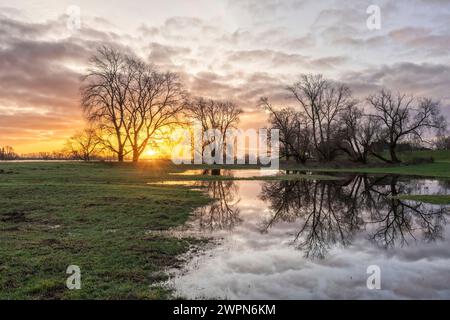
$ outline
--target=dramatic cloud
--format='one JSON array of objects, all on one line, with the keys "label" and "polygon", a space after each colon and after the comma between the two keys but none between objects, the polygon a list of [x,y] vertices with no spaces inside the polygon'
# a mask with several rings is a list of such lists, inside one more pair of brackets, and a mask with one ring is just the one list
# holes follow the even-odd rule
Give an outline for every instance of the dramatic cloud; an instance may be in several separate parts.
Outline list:
[{"label": "dramatic cloud", "polygon": [[391,90],[405,93],[420,97],[432,97],[437,100],[440,100],[444,114],[450,119],[450,91],[448,90],[450,83],[450,65],[434,64],[429,64],[400,63],[391,65],[383,65],[379,67],[364,70],[357,72],[351,72],[345,75],[341,80],[347,83],[352,87],[354,92],[362,98],[382,88],[386,88]]},{"label": "dramatic cloud", "polygon": [[310,0],[233,0],[213,1],[199,0],[193,4],[178,0],[170,0],[166,2],[138,1],[131,5],[125,3],[101,4],[80,0],[81,18],[81,29],[74,30],[67,27],[70,18],[66,13],[67,7],[61,3],[44,6],[33,2],[18,0],[0,8],[0,145],[11,144],[20,152],[59,149],[67,137],[84,124],[79,101],[80,78],[86,68],[89,57],[101,44],[111,44],[133,52],[162,69],[168,69],[179,73],[191,94],[221,99],[230,99],[241,105],[246,112],[241,121],[243,128],[265,126],[266,115],[256,106],[260,96],[269,96],[274,103],[281,105],[294,104],[287,98],[285,86],[298,78],[299,73],[322,73],[327,77],[349,83],[357,97],[362,97],[382,87],[408,92],[421,96],[431,96],[442,101],[446,114],[450,115],[450,97],[448,91],[450,84],[449,30],[450,8],[448,1],[400,0],[395,2],[383,0],[377,2],[381,10],[381,30],[369,30],[366,25],[367,16],[366,9],[373,1],[328,0],[319,2]]},{"label": "dramatic cloud", "polygon": [[[0,35],[1,44],[0,48],[0,126],[2,133],[1,144],[22,144],[28,148],[38,150],[39,144],[35,143],[41,139],[45,146],[55,141],[60,142],[66,138],[73,128],[81,125],[82,116],[79,104],[78,90],[80,83],[81,71],[85,66],[97,43],[103,41],[109,37],[100,32],[86,29],[83,34],[83,38],[64,36],[67,31],[61,20],[54,20],[44,24],[25,22],[8,18],[2,15],[0,19],[0,29],[4,31]],[[7,136],[4,132],[10,132]]]}]

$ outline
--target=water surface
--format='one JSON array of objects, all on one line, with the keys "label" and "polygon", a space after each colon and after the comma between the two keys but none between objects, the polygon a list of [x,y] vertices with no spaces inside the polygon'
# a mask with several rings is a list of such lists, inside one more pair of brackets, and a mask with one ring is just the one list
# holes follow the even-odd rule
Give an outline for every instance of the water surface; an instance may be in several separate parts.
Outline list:
[{"label": "water surface", "polygon": [[[203,252],[193,257],[181,272],[175,272],[169,284],[179,295],[189,298],[270,299],[301,299],[450,298],[450,230],[447,226],[448,207],[395,199],[398,194],[449,194],[449,183],[428,179],[412,180],[395,176],[354,176],[335,181],[300,180],[296,181],[214,181],[192,182],[197,185],[201,184],[216,201],[197,210],[185,228],[218,239]],[[366,285],[367,269],[371,264],[381,267],[381,290],[369,290]]]}]

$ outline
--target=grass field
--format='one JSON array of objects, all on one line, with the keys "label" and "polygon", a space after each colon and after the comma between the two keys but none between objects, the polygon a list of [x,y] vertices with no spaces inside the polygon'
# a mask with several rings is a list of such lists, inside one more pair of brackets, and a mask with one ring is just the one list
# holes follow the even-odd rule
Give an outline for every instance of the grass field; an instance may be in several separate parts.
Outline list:
[{"label": "grass field", "polygon": [[411,151],[399,152],[399,158],[403,161],[411,161],[415,158],[432,158],[437,162],[450,162],[450,150],[425,150],[423,151]]},{"label": "grass field", "polygon": [[[209,201],[202,193],[178,186],[164,186],[146,185],[147,181],[162,173],[160,167],[140,166],[72,163],[13,163],[0,165],[0,237],[0,299],[37,298],[103,298],[107,299],[144,298],[154,299],[168,297],[168,292],[158,287],[150,288],[152,284],[163,279],[166,275],[161,271],[166,267],[178,265],[177,256],[199,241],[194,239],[180,239],[149,234],[148,230],[165,230],[185,222],[193,208],[203,205]],[[65,289],[66,269],[70,265],[78,265],[81,269],[83,290],[69,290]]]},{"label": "grass field", "polygon": [[380,174],[389,174],[408,175],[422,177],[431,177],[449,179],[450,177],[450,163],[444,162],[437,162],[433,163],[416,165],[401,165],[395,166],[373,167],[347,168],[301,168],[299,169],[314,171],[314,172],[335,173],[357,173]]},{"label": "grass field", "polygon": [[[449,179],[450,177],[450,150],[431,150],[429,151],[422,151],[400,152],[399,157],[404,163],[397,165],[390,166],[378,161],[372,164],[371,166],[361,167],[352,166],[351,164],[344,168],[333,168],[325,163],[321,166],[308,167],[300,166],[288,166],[291,168],[296,168],[300,170],[306,170],[315,172],[336,173],[358,173],[381,174],[390,174],[409,175],[421,177],[431,177]],[[408,163],[418,158],[434,158],[434,163],[417,164],[413,165]]]},{"label": "grass field", "polygon": [[[165,279],[164,269],[179,264],[178,256],[201,241],[192,238],[181,239],[158,235],[148,231],[163,230],[182,225],[196,207],[206,204],[210,199],[202,193],[179,185],[160,185],[147,183],[168,180],[204,180],[231,179],[225,176],[185,176],[168,174],[185,169],[163,161],[157,161],[136,165],[131,164],[103,163],[61,162],[0,163],[0,299],[44,298],[49,299],[91,298],[108,299],[144,298],[151,299],[167,298],[170,294],[167,290],[151,285]],[[81,268],[83,290],[66,290],[65,281],[68,276],[65,272],[69,265],[77,265]],[[333,178],[320,175],[299,175],[284,177],[263,177],[268,180]],[[257,177],[239,178],[252,181]]]},{"label": "grass field", "polygon": [[[191,238],[177,238],[150,231],[167,229],[183,224],[194,209],[207,203],[210,199],[200,191],[189,190],[186,186],[147,184],[163,180],[203,180],[232,179],[225,176],[186,176],[169,174],[180,170],[196,168],[217,168],[221,166],[172,166],[167,162],[155,161],[139,164],[60,162],[0,163],[0,299],[72,299],[76,298],[105,299],[159,299],[171,297],[170,292],[156,285],[167,276],[164,272],[166,268],[180,265],[179,255],[204,241]],[[450,164],[444,161],[425,165],[368,168],[342,169],[301,168],[318,172],[313,175],[298,174],[284,177],[259,177],[237,178],[243,180],[268,179],[334,179],[320,172],[388,173],[450,178]],[[83,290],[67,290],[65,284],[67,277],[66,270],[69,265],[78,265],[81,269]],[[435,203],[450,203],[447,197],[404,195],[410,199]],[[225,167],[234,169],[243,167]]]}]

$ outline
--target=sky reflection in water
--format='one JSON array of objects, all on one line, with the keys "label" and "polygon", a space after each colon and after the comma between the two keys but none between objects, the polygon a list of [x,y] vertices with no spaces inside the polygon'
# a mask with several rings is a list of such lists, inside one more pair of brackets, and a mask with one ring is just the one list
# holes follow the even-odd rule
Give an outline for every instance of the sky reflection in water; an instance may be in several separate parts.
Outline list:
[{"label": "sky reflection in water", "polygon": [[[376,177],[358,176],[336,181],[213,181],[195,182],[205,185],[211,196],[218,200],[197,211],[187,228],[221,239],[217,244],[190,260],[183,272],[177,272],[169,282],[179,295],[189,298],[268,299],[297,299],[388,298],[450,298],[450,231],[446,224],[449,212],[447,207],[393,199],[396,194],[427,194],[446,193],[449,189],[448,183],[431,180],[405,180],[398,177]],[[367,266],[376,264],[381,268],[381,290],[370,290],[366,288]]]}]

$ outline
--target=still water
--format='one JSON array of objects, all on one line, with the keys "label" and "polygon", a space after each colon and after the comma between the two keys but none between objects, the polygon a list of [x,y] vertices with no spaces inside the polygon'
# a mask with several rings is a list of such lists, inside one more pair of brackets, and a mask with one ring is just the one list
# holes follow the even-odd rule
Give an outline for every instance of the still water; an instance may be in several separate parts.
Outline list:
[{"label": "still water", "polygon": [[[265,299],[365,299],[450,298],[450,229],[447,225],[449,207],[395,199],[398,194],[448,194],[450,189],[450,183],[434,180],[410,180],[395,176],[353,176],[334,181],[299,180],[295,181],[208,181],[192,183],[204,187],[215,201],[197,211],[184,229],[215,239],[205,250],[190,257],[182,270],[174,271],[167,285],[174,289],[177,295],[188,298]],[[366,283],[368,277],[367,268],[372,265],[380,266],[381,274],[381,289],[368,290]],[[241,175],[255,174],[229,171],[224,174]]]}]

